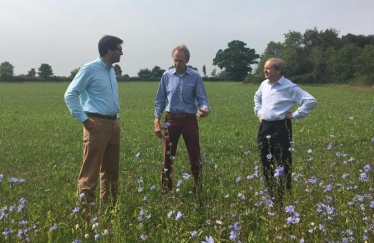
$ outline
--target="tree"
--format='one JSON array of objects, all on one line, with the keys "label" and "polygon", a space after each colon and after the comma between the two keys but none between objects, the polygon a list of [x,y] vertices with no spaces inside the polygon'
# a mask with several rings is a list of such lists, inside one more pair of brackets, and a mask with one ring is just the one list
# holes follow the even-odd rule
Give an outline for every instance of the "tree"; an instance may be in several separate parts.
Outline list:
[{"label": "tree", "polygon": [[35,68],[31,68],[28,72],[27,76],[30,77],[35,77],[36,76],[36,72]]},{"label": "tree", "polygon": [[69,77],[73,79],[76,75],[78,72],[80,68],[76,68],[72,70],[70,76]]},{"label": "tree", "polygon": [[13,77],[14,75],[14,66],[8,62],[7,61],[0,64],[0,77],[2,78]]},{"label": "tree", "polygon": [[113,68],[115,72],[116,76],[117,77],[123,76],[122,75],[122,71],[121,67],[117,64],[115,64]]},{"label": "tree", "polygon": [[214,68],[211,73],[211,77],[216,77],[217,76],[217,72],[216,74],[217,71],[216,68]]},{"label": "tree", "polygon": [[52,67],[48,64],[43,63],[38,69],[38,76],[42,78],[47,79],[53,76],[53,72]]},{"label": "tree", "polygon": [[155,66],[151,71],[151,77],[154,78],[161,78],[163,74],[165,71],[165,70],[160,68],[159,66]]},{"label": "tree", "polygon": [[139,78],[143,78],[146,79],[151,78],[151,70],[147,68],[143,69],[140,69],[139,73],[138,71],[138,76]]},{"label": "tree", "polygon": [[195,71],[199,71],[198,70],[197,68],[190,65],[187,65],[187,67],[188,67],[195,70]]},{"label": "tree", "polygon": [[255,51],[256,50],[246,47],[247,44],[238,40],[234,40],[228,43],[228,47],[224,50],[220,49],[217,53],[215,58],[213,60],[213,65],[218,65],[219,68],[224,69],[229,75],[231,79],[236,80],[244,80],[248,73],[251,73],[252,69],[251,65],[259,62],[255,61],[260,57]]},{"label": "tree", "polygon": [[206,76],[207,78],[206,71],[206,66],[204,64],[202,70],[205,78]]}]

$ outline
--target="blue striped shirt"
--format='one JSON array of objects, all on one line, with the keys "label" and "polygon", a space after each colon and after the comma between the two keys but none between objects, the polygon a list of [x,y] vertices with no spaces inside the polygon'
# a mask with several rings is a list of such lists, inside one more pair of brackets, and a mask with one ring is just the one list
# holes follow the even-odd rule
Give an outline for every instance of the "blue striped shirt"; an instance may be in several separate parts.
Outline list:
[{"label": "blue striped shirt", "polygon": [[86,113],[95,113],[105,115],[118,115],[120,108],[118,94],[118,87],[115,73],[113,67],[109,68],[106,65],[99,57],[94,61],[83,65],[65,92],[65,101],[70,112],[74,118],[81,122],[82,122],[88,119]]},{"label": "blue striped shirt", "polygon": [[187,67],[186,72],[181,75],[177,73],[175,68],[165,71],[161,79],[155,101],[155,107],[154,116],[160,119],[164,110],[175,114],[186,113],[192,114],[196,113],[198,108],[201,109],[208,108],[208,100],[205,88],[200,75],[197,71]]},{"label": "blue striped shirt", "polygon": [[303,90],[296,84],[287,79],[282,76],[277,82],[272,85],[270,84],[269,80],[263,81],[254,96],[254,101],[255,105],[254,110],[256,116],[262,115],[262,119],[269,121],[272,121],[285,119],[286,113],[290,111],[293,106],[296,102],[301,105],[296,111],[292,112],[293,119],[299,119],[306,116],[313,110],[317,103],[317,100],[311,95],[307,92]]}]

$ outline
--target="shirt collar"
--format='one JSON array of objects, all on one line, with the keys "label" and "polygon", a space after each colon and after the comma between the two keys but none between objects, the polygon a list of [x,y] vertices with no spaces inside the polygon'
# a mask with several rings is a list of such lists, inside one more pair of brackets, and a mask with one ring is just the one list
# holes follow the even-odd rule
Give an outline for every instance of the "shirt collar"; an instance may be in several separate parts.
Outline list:
[{"label": "shirt collar", "polygon": [[107,66],[102,60],[99,56],[97,59],[97,60],[100,65],[107,70],[110,70],[113,66],[112,64],[110,68],[107,67]]},{"label": "shirt collar", "polygon": [[191,71],[189,67],[188,66],[183,74],[179,74],[176,70],[176,68],[174,68],[173,74],[175,75],[184,76],[186,74],[191,75]]},{"label": "shirt collar", "polygon": [[[283,84],[285,81],[285,79],[283,75],[282,75],[278,81],[273,84],[273,85],[280,84],[278,85],[283,85]],[[270,84],[271,85],[270,81],[268,79],[268,84]]]}]

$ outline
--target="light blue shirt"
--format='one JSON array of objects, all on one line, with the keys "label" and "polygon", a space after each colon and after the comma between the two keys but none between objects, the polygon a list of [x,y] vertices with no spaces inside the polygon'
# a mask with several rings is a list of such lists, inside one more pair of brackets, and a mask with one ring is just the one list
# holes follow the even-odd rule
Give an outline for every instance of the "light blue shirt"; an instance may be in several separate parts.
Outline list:
[{"label": "light blue shirt", "polygon": [[161,79],[155,101],[155,107],[154,116],[157,118],[161,118],[163,110],[176,114],[185,113],[193,114],[197,112],[198,108],[203,109],[208,108],[208,99],[204,85],[200,75],[197,71],[187,67],[186,72],[181,75],[177,73],[175,68],[165,71]]},{"label": "light blue shirt", "polygon": [[115,73],[113,67],[108,68],[104,62],[99,57],[94,61],[86,64],[82,66],[73,80],[67,89],[64,96],[68,108],[73,117],[79,121],[82,122],[88,119],[86,113],[95,113],[103,115],[118,115],[120,109],[118,95],[118,87]]},{"label": "light blue shirt", "polygon": [[254,96],[254,101],[255,105],[254,110],[256,116],[262,115],[262,119],[269,121],[281,120],[286,117],[286,113],[290,111],[293,106],[296,102],[301,105],[296,111],[292,112],[293,119],[298,119],[302,118],[306,116],[313,110],[317,103],[317,100],[311,95],[307,92],[303,90],[297,85],[282,76],[277,82],[272,85],[270,84],[269,80],[263,81]]}]

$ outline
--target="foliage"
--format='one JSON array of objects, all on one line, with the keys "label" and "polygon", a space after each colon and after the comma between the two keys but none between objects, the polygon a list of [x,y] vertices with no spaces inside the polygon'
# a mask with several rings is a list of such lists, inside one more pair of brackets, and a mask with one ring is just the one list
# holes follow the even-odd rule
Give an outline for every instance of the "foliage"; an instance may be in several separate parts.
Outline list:
[{"label": "foliage", "polygon": [[264,82],[264,77],[260,75],[252,74],[248,74],[244,81],[246,83],[260,84],[263,80]]},{"label": "foliage", "polygon": [[373,158],[374,152],[374,132],[371,122],[374,110],[373,89],[332,86],[302,86],[315,96],[319,102],[315,110],[306,118],[293,122],[293,193],[286,196],[283,209],[271,203],[267,195],[258,158],[256,139],[258,122],[253,113],[253,94],[259,86],[225,82],[205,83],[212,111],[209,117],[199,120],[203,173],[203,190],[199,200],[190,192],[193,187],[187,153],[183,143],[179,145],[174,167],[175,190],[171,194],[161,196],[160,178],[162,155],[162,141],[154,136],[151,128],[154,97],[158,83],[119,83],[122,125],[119,203],[114,210],[94,204],[89,212],[83,208],[75,194],[76,188],[76,176],[80,169],[82,157],[82,125],[71,117],[62,98],[68,83],[0,84],[1,109],[0,150],[1,157],[0,170],[0,232],[0,242],[142,242],[201,242],[211,238],[216,242],[313,242],[374,242]]},{"label": "foliage", "polygon": [[46,80],[52,77],[53,76],[53,72],[52,67],[48,64],[43,63],[38,69],[38,76]]},{"label": "foliage", "polygon": [[165,70],[160,68],[159,66],[155,66],[151,71],[151,78],[155,78],[160,80],[162,76],[165,71]]},{"label": "foliage", "polygon": [[117,64],[115,64],[113,68],[115,72],[116,76],[117,77],[123,76],[122,75],[122,71],[121,67]]},{"label": "foliage", "polygon": [[73,69],[70,73],[70,77],[69,75],[70,79],[73,79],[79,71],[80,69],[81,68],[77,68]]},{"label": "foliage", "polygon": [[269,57],[279,57],[285,60],[287,65],[285,74],[290,80],[300,79],[304,82],[313,83],[350,83],[356,76],[363,77],[372,77],[373,64],[373,57],[374,35],[367,36],[348,34],[339,38],[339,32],[334,29],[327,29],[319,32],[316,28],[306,30],[303,34],[297,31],[290,31],[284,35],[285,37],[284,42],[270,42],[262,55],[254,74],[261,75],[264,64]]},{"label": "foliage", "polygon": [[14,66],[8,62],[7,61],[0,64],[0,78],[2,79],[6,79],[6,78],[14,76]]},{"label": "foliage", "polygon": [[35,68],[31,68],[28,72],[27,76],[30,77],[36,77],[36,72]]},{"label": "foliage", "polygon": [[186,66],[196,71],[198,71],[198,68],[194,67],[190,65],[188,65]]},{"label": "foliage", "polygon": [[206,74],[206,66],[204,64],[202,69],[204,77],[208,76]]},{"label": "foliage", "polygon": [[147,68],[143,69],[139,69],[141,70],[137,73],[139,78],[143,79],[147,80],[145,79],[151,78],[151,70]]},{"label": "foliage", "polygon": [[220,49],[217,53],[215,58],[213,60],[213,65],[217,65],[220,69],[224,69],[230,75],[231,79],[239,81],[244,79],[249,73],[251,73],[252,69],[251,65],[259,62],[255,61],[260,57],[255,51],[256,50],[246,47],[247,44],[238,40],[234,40],[228,43],[228,47],[224,50]]}]

